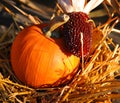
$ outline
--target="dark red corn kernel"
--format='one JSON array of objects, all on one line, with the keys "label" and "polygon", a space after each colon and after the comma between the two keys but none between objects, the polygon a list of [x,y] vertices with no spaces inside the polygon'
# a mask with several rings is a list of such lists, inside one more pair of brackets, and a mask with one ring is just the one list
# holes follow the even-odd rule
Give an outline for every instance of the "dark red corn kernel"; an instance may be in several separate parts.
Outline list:
[{"label": "dark red corn kernel", "polygon": [[68,14],[70,17],[69,21],[65,24],[64,24],[62,32],[64,33],[64,38],[65,44],[68,50],[75,55],[80,57],[82,56],[81,41],[81,32],[83,35],[83,56],[84,56],[88,55],[90,50],[92,37],[93,24],[94,23],[90,22],[90,19],[87,14],[86,14],[82,12],[73,12]]}]

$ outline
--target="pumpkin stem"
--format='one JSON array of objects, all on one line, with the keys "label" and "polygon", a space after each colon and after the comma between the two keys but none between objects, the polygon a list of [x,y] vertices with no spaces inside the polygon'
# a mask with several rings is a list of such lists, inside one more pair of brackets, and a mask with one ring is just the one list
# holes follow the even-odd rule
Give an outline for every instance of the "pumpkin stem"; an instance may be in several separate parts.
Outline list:
[{"label": "pumpkin stem", "polygon": [[57,16],[50,21],[49,22],[47,27],[43,28],[43,32],[44,32],[46,37],[51,37],[52,36],[52,32],[59,27],[64,24],[69,20],[69,16],[67,14],[63,14],[59,16]]}]

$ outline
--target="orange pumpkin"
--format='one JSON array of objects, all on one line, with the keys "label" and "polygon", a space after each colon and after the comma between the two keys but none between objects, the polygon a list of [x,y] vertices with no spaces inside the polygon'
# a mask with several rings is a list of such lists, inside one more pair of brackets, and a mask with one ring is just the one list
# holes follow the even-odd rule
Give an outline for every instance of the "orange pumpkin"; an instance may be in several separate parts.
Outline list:
[{"label": "orange pumpkin", "polygon": [[26,28],[18,34],[13,43],[11,51],[11,61],[14,73],[22,82],[28,85],[36,88],[38,87],[51,85],[52,86],[57,86],[61,84],[60,80],[65,82],[69,80],[70,80],[77,70],[79,65],[80,60],[79,57],[77,57],[66,51],[63,44],[62,39],[54,39],[45,37],[43,31],[42,33],[42,28],[43,28],[47,25],[41,24],[39,25],[34,25],[27,28]]}]

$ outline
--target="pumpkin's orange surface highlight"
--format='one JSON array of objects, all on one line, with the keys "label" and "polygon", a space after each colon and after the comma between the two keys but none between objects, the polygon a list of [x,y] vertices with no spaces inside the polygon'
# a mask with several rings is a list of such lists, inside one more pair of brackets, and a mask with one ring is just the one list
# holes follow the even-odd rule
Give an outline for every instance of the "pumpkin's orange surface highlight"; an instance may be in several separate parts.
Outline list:
[{"label": "pumpkin's orange surface highlight", "polygon": [[41,29],[42,28],[46,25],[39,24],[41,25],[35,25],[27,28],[20,32],[15,39],[12,46],[11,53],[11,61],[14,73],[21,81],[28,85],[36,88],[39,87],[46,85],[52,85],[54,82],[57,87],[59,84],[55,83],[56,82],[60,80],[61,78],[65,78],[67,75],[71,75],[72,77],[73,71],[74,71],[78,69],[79,63],[80,62],[79,57],[77,57],[65,51],[62,39],[53,39],[45,37]]}]

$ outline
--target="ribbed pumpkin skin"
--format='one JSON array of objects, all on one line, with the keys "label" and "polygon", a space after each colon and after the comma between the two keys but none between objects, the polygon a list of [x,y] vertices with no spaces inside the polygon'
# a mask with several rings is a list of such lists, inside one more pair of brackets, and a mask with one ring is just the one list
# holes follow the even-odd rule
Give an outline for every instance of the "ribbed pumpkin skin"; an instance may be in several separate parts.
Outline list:
[{"label": "ribbed pumpkin skin", "polygon": [[[56,39],[46,38],[41,30],[41,28],[45,26],[44,24],[39,24],[41,25],[35,25],[27,28],[20,32],[15,39],[12,46],[11,51],[11,62],[15,75],[23,82],[28,85],[36,88],[39,87],[46,85],[51,85],[60,79],[65,77],[70,74],[72,74],[73,71],[78,69],[79,63],[79,58],[73,55],[72,55],[66,51],[65,50],[63,44],[62,39]],[[58,86],[57,82],[54,86]]]}]

